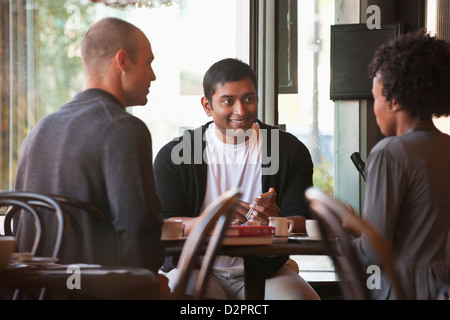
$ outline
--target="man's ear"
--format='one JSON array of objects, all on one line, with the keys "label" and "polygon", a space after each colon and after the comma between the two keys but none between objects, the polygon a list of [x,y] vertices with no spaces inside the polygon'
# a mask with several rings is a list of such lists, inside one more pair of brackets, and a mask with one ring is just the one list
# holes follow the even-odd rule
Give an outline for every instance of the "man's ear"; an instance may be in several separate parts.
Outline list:
[{"label": "man's ear", "polygon": [[204,96],[201,99],[201,103],[207,116],[210,117],[212,116],[212,107],[208,99]]},{"label": "man's ear", "polygon": [[129,64],[130,61],[128,53],[124,50],[119,50],[116,54],[114,60],[117,67],[123,72],[127,71]]}]

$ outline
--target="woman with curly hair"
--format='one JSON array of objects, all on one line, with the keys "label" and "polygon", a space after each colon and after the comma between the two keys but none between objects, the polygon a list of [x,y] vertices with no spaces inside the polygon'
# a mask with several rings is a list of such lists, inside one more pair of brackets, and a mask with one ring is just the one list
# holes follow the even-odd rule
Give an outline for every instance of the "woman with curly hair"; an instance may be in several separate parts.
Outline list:
[{"label": "woman with curly hair", "polygon": [[[391,244],[397,259],[397,270],[411,299],[436,299],[442,287],[448,280],[448,270],[446,270],[446,241],[449,233],[450,219],[450,136],[439,131],[433,123],[431,118],[450,115],[450,53],[449,44],[421,31],[404,35],[397,38],[379,48],[369,66],[369,73],[373,81],[374,112],[381,131],[385,136],[371,151],[366,164],[366,188],[363,218],[371,222]],[[378,264],[370,254],[368,246],[363,237],[354,239],[354,245],[366,265]],[[381,265],[381,289],[373,289],[373,296],[378,299],[396,299],[391,289],[388,279],[383,278],[383,268]]]}]

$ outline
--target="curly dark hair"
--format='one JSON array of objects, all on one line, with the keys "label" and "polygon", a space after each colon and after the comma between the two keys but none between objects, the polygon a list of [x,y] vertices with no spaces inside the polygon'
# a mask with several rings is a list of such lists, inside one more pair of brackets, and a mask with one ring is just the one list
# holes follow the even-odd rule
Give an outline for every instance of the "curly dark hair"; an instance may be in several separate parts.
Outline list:
[{"label": "curly dark hair", "polygon": [[406,110],[414,117],[418,117],[422,120],[427,120],[435,117],[448,116],[450,112],[450,47],[448,43],[431,36],[423,31],[409,33],[402,35],[379,47],[369,65],[369,76],[372,78],[380,74],[383,85],[383,94],[390,103],[394,97],[401,108]]}]

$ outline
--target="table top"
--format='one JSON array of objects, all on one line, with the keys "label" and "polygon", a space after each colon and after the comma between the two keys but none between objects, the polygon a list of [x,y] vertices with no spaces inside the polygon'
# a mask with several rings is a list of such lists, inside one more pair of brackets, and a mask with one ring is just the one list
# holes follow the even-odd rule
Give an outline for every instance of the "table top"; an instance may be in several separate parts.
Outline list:
[{"label": "table top", "polygon": [[[70,265],[62,265],[55,263],[50,263],[42,265],[22,266],[11,267],[0,270],[0,282],[11,288],[32,289],[44,287],[62,289],[65,294],[83,299],[154,299],[160,293],[155,274],[149,270],[140,268],[112,267],[95,265],[73,264],[79,267],[79,273],[82,290],[67,289],[67,281],[74,271],[68,269]],[[304,236],[291,236],[286,243],[277,243],[269,245],[224,245],[219,248],[218,255],[238,256],[250,259],[267,256],[302,255],[327,255],[324,240],[310,239]],[[167,256],[180,256],[186,238],[176,240],[163,240]]]},{"label": "table top", "polygon": [[[277,242],[270,245],[223,245],[218,248],[217,255],[223,255],[240,257],[244,258],[245,290],[246,299],[255,300],[264,300],[264,294],[265,277],[263,269],[255,266],[260,266],[261,260],[265,257],[300,255],[326,255],[327,251],[325,243],[322,239],[311,239],[302,235],[294,235],[287,238],[285,243],[278,243],[281,241],[273,241]],[[181,253],[184,243],[186,239],[180,239],[176,240],[166,240],[162,242],[166,247],[166,256],[178,257]],[[206,250],[207,242],[201,249],[200,255]]]},{"label": "table top", "polygon": [[[219,248],[218,254],[221,255],[238,256],[242,257],[249,256],[261,256],[294,255],[326,255],[327,253],[323,239],[311,239],[305,236],[291,236],[286,243],[277,243],[270,245],[224,245]],[[180,239],[176,240],[162,240],[166,248],[166,254],[169,256],[179,256],[181,252],[184,243],[186,239]]]}]

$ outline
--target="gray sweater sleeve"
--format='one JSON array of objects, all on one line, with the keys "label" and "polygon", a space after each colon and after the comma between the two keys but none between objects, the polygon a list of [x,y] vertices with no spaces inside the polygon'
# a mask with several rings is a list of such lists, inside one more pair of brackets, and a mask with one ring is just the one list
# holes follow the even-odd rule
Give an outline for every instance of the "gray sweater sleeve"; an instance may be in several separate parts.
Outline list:
[{"label": "gray sweater sleeve", "polygon": [[128,117],[120,121],[116,121],[108,130],[108,140],[104,147],[103,159],[105,174],[107,194],[111,208],[112,222],[116,236],[119,262],[125,265],[142,265],[156,272],[162,264],[164,257],[164,251],[160,243],[162,220],[160,213],[161,204],[156,192],[152,162],[152,145],[150,133],[144,123],[136,118]]}]

